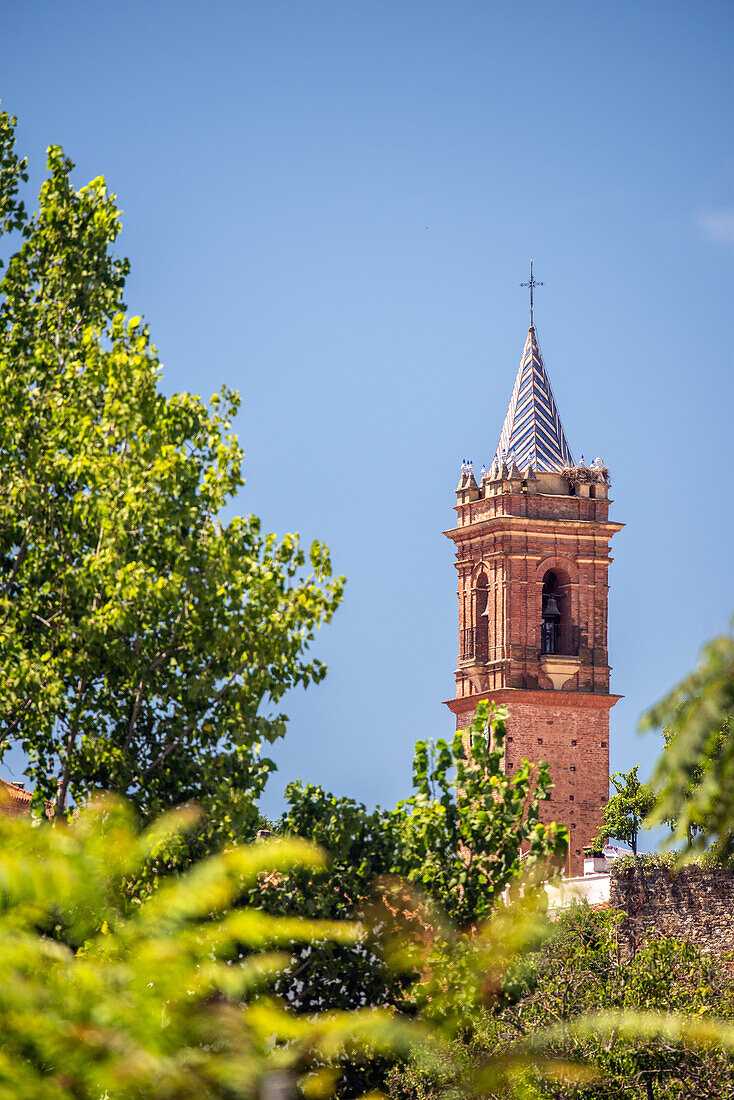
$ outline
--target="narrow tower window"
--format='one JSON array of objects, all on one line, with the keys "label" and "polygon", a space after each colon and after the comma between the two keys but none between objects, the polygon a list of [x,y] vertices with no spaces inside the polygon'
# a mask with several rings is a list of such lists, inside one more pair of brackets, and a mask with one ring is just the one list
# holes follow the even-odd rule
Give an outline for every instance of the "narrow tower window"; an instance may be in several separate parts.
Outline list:
[{"label": "narrow tower window", "polygon": [[547,571],[543,581],[541,650],[542,654],[555,654],[560,652],[560,632],[561,614],[556,597],[557,577],[553,571]]},{"label": "narrow tower window", "polygon": [[475,591],[475,656],[477,661],[488,661],[488,581],[485,574],[481,573],[477,579]]}]

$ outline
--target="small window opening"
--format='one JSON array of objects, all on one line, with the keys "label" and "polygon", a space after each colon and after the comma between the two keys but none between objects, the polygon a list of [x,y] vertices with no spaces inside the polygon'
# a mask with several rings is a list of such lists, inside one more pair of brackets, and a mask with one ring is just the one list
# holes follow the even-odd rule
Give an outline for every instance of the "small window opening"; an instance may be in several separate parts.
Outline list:
[{"label": "small window opening", "polygon": [[544,577],[542,597],[542,621],[541,652],[545,654],[554,654],[559,652],[561,614],[556,597],[557,577],[553,571],[549,570]]},{"label": "small window opening", "polygon": [[571,484],[569,487],[569,495],[576,495],[576,489],[575,485]]},{"label": "small window opening", "polygon": [[474,655],[478,661],[486,661],[488,657],[488,625],[489,621],[488,596],[488,581],[485,574],[481,573],[477,579],[475,591],[475,624]]},{"label": "small window opening", "polygon": [[542,738],[538,738],[538,744],[541,745],[543,744],[543,740]]},{"label": "small window opening", "polygon": [[577,745],[577,741],[578,740],[574,739],[571,742],[572,747]]},{"label": "small window opening", "polygon": [[575,765],[571,765],[570,767],[570,771],[575,773],[576,769],[576,767]]},{"label": "small window opening", "polygon": [[575,798],[575,796],[573,795],[569,795],[569,800],[570,802],[574,802]]},{"label": "small window opening", "polygon": [[590,485],[589,490],[589,497],[592,499],[596,498],[595,497],[595,487],[594,485]]}]

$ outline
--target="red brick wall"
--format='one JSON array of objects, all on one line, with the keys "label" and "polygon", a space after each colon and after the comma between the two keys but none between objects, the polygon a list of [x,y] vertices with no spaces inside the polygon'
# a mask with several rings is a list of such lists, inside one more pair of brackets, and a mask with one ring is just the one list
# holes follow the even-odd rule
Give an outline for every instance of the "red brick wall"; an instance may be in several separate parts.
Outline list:
[{"label": "red brick wall", "polygon": [[[535,763],[548,761],[553,787],[551,800],[541,805],[541,820],[547,823],[555,821],[565,824],[569,831],[569,852],[566,869],[568,875],[583,874],[583,850],[597,835],[601,821],[601,809],[609,797],[609,707],[577,707],[555,703],[549,691],[547,702],[528,698],[529,693],[519,693],[509,701],[505,758],[508,771],[511,775],[523,758]],[[457,729],[468,727],[473,717],[473,709],[457,713]],[[498,701],[507,702],[508,691]]]},{"label": "red brick wall", "polygon": [[570,875],[583,874],[583,848],[591,842],[598,832],[601,821],[601,809],[609,797],[609,711],[552,706],[552,696],[545,706],[519,701],[512,705],[508,726],[506,757],[508,771],[512,772],[523,758],[533,761],[548,760],[553,784],[552,799],[541,806],[541,818],[546,822],[557,821],[566,825],[569,831],[569,855],[567,870]]}]

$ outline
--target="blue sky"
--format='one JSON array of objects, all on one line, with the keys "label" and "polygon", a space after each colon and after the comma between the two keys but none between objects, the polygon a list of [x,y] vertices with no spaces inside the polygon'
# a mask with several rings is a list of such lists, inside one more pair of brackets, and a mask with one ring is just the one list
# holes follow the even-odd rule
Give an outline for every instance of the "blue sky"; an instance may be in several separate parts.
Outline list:
[{"label": "blue sky", "polygon": [[612,767],[650,766],[659,746],[634,734],[639,714],[693,665],[702,641],[725,628],[734,609],[731,488],[734,355],[729,328],[734,282],[733,6],[722,2],[511,3],[471,2],[217,2],[39,3],[5,5],[0,53],[0,97],[20,123],[20,143],[39,182],[47,143],[61,143],[76,163],[78,184],[103,173],[125,213],[120,250],[132,259],[127,305],[147,318],[165,368],[165,387],[209,394],[225,382],[240,389],[247,482],[236,508],[258,513],[268,529],[325,539],[348,582],[344,605],[315,648],[331,669],[325,683],[286,700],[291,724],[265,806],[274,813],[284,781],[297,775],[371,803],[390,804],[407,792],[414,739],[451,734],[451,715],[440,703],[452,694],[457,645],[456,581],[448,529],[461,459],[489,461],[496,444],[527,330],[526,274],[531,253],[544,286],[536,295],[536,328],[567,436],[576,455],[602,456],[613,472],[613,517],[627,525],[615,541],[610,594],[610,647],[614,690],[625,697],[612,712]]}]

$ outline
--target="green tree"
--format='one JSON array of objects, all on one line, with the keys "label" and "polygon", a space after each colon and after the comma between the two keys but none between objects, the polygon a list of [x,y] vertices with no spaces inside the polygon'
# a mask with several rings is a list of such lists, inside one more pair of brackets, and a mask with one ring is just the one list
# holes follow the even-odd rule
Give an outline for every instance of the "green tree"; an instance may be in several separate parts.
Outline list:
[{"label": "green tree", "polygon": [[602,825],[599,834],[594,843],[600,846],[607,837],[616,839],[631,846],[633,853],[637,854],[638,835],[646,818],[652,811],[656,803],[656,795],[651,785],[640,782],[637,774],[639,765],[635,765],[628,773],[617,772],[610,775],[610,781],[616,792],[609,800],[604,808]]},{"label": "green tree", "polygon": [[641,728],[666,727],[666,749],[659,759],[653,782],[660,788],[660,798],[654,814],[654,820],[672,823],[674,830],[673,839],[684,841],[689,851],[701,850],[710,844],[715,855],[725,857],[734,854],[734,634],[730,633],[708,642],[703,648],[697,668],[644,716]]},{"label": "green tree", "polygon": [[505,886],[540,869],[547,873],[553,860],[560,866],[567,852],[568,834],[566,827],[556,823],[544,825],[540,822],[540,804],[550,798],[552,782],[546,761],[535,766],[523,759],[511,776],[504,769],[507,708],[480,702],[470,729],[456,733],[451,745],[440,739],[432,755],[426,742],[417,742],[413,768],[413,795],[399,804],[391,819],[397,840],[394,872],[421,889],[440,906],[450,919],[462,927],[489,916]]},{"label": "green tree", "polygon": [[[727,744],[734,736],[734,716],[729,715],[723,721],[718,734],[712,741],[710,750],[706,757],[691,765],[689,772],[689,780],[683,793],[684,803],[689,804],[695,799],[706,772],[706,761],[709,757],[713,764],[726,749]],[[686,826],[687,845],[691,847],[697,835],[703,832],[702,827],[695,823],[695,814],[690,814]],[[664,726],[662,732],[665,753],[675,744],[677,730],[671,726]],[[665,817],[665,822],[676,835],[678,823],[674,816]]]},{"label": "green tree", "polygon": [[72,164],[58,147],[51,147],[37,213],[28,217],[18,195],[26,167],[14,152],[14,120],[0,115],[0,228],[19,237],[0,286],[0,454],[3,472],[0,493],[0,751],[16,740],[22,742],[39,798],[56,799],[59,812],[97,788],[127,794],[148,820],[169,806],[196,798],[207,810],[209,840],[247,834],[256,820],[255,800],[273,766],[260,749],[284,734],[286,718],[276,708],[287,688],[321,679],[326,669],[306,654],[318,625],[329,620],[341,597],[342,579],[332,580],[327,548],[315,542],[310,551],[310,574],[296,536],[265,535],[256,516],[223,520],[221,512],[242,484],[242,452],[230,426],[239,398],[225,387],[207,405],[188,392],[166,397],[159,388],[160,367],[146,327],[138,317],[126,318],[121,294],[128,265],[110,251],[120,229],[119,212],[101,177],[77,191],[71,183]]}]

